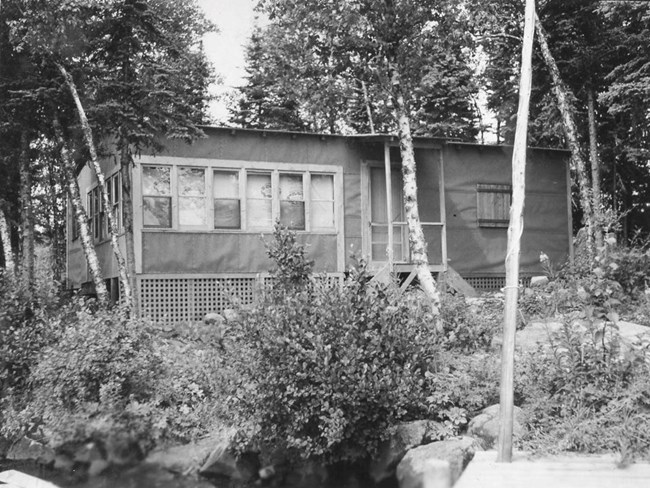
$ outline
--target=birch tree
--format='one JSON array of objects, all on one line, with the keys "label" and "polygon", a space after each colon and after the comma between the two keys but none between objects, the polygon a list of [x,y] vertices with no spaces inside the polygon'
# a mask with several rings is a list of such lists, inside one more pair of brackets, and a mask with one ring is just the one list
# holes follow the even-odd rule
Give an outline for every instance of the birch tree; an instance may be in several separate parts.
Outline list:
[{"label": "birch tree", "polygon": [[0,204],[0,246],[2,244],[4,261],[4,268],[7,275],[11,277],[15,277],[15,266],[8,224],[3,206]]}]

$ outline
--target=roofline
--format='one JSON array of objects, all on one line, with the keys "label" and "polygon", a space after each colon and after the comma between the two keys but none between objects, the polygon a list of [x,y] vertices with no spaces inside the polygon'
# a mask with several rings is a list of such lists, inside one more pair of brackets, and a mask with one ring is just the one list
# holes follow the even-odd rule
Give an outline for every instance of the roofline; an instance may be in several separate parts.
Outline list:
[{"label": "roofline", "polygon": [[[376,133],[356,134],[335,134],[315,132],[295,131],[276,129],[263,129],[232,127],[213,125],[200,125],[199,127],[203,129],[212,129],[226,131],[230,131],[234,134],[239,131],[251,133],[287,135],[296,136],[309,136],[323,138],[337,138],[363,140],[369,142],[395,142],[399,140],[398,135],[393,133],[383,134]],[[515,146],[506,144],[489,144],[474,142],[464,141],[452,138],[447,138],[439,136],[414,136],[412,140],[420,142],[428,141],[444,145],[459,145],[479,147],[498,148],[504,148],[511,149]],[[569,149],[546,147],[528,146],[528,150],[535,150],[552,151],[564,153],[570,153]]]}]

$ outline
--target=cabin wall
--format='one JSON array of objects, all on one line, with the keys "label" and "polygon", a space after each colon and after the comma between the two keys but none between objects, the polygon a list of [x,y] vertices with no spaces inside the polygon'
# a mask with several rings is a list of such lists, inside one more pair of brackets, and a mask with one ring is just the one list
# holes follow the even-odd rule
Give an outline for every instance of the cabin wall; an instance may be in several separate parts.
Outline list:
[{"label": "cabin wall", "polygon": [[[78,288],[84,283],[93,280],[88,270],[86,259],[81,244],[81,238],[75,236],[73,229],[75,222],[74,212],[69,202],[68,206],[67,235],[67,275],[68,285],[73,288]],[[110,278],[117,277],[119,273],[108,234],[107,232],[103,238],[93,240],[95,248],[104,278]],[[79,170],[78,181],[82,203],[87,213],[89,212],[89,202],[88,195],[91,190],[97,186],[97,178],[89,166],[85,165]],[[100,159],[100,165],[105,176],[110,177],[116,174],[120,169],[114,157]],[[125,245],[124,236],[119,236],[119,243],[122,253],[125,253]]]},{"label": "cabin wall", "polygon": [[[189,144],[179,141],[165,141],[165,150],[154,156],[145,154],[137,163],[134,184],[137,192],[135,196],[136,225],[142,212],[142,200],[138,175],[142,164],[169,164],[248,169],[273,168],[283,171],[292,171],[297,168],[315,168],[336,174],[334,183],[344,189],[335,190],[343,202],[335,202],[337,222],[334,231],[296,231],[298,240],[306,244],[307,257],[315,261],[315,272],[338,272],[344,269],[344,247],[354,242],[355,236],[343,235],[343,229],[354,228],[354,211],[349,211],[355,204],[355,177],[358,181],[358,169],[351,162],[349,141],[341,137],[284,134],[209,128],[205,130],[208,137]],[[193,230],[143,228],[137,241],[141,250],[138,262],[138,272],[144,275],[176,274],[267,273],[272,264],[267,257],[264,240],[270,240],[272,231],[207,229]]]},{"label": "cabin wall", "polygon": [[[507,228],[487,228],[479,226],[477,210],[477,184],[511,184],[511,148],[454,144],[445,145],[443,157],[444,163],[447,222],[448,264],[463,275],[503,275],[507,243]],[[529,150],[526,174],[526,197],[524,213],[524,230],[521,243],[520,270],[521,274],[532,274],[541,272],[539,257],[541,252],[546,253],[555,263],[564,263],[568,258],[571,239],[567,193],[567,165],[565,152],[545,150]]]}]

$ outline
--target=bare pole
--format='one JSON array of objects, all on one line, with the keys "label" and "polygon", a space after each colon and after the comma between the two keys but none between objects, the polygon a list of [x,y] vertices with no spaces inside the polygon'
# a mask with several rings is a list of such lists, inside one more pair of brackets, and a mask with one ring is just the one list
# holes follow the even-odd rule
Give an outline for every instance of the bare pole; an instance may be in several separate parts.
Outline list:
[{"label": "bare pole", "polygon": [[523,216],[525,193],[525,176],[528,120],[532,73],[532,50],[533,46],[535,9],[534,0],[526,0],[524,32],[522,51],[521,71],[519,87],[519,101],[515,139],[512,162],[512,183],[513,191],[508,232],[508,241],[505,265],[506,271],[505,301],[500,396],[500,415],[497,462],[512,462],[512,441],[514,406],[514,361],[519,272],[520,243],[523,230]]}]

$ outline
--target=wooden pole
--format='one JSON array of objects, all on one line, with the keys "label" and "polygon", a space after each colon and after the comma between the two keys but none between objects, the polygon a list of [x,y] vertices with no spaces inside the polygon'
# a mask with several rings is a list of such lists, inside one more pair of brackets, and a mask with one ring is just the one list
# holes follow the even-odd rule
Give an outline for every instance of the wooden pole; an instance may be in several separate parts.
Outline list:
[{"label": "wooden pole", "polygon": [[532,55],[535,11],[534,0],[526,0],[524,32],[519,91],[519,101],[515,139],[512,162],[512,181],[513,191],[508,232],[508,241],[505,265],[506,271],[505,302],[500,397],[500,417],[497,462],[512,462],[512,440],[514,407],[513,403],[514,361],[519,271],[520,242],[523,229],[523,215],[525,192],[525,175],[528,119],[532,72]]},{"label": "wooden pole", "polygon": [[388,238],[387,255],[389,270],[391,273],[393,270],[393,266],[394,258],[393,254],[394,244],[394,236],[392,220],[392,188],[391,169],[390,146],[388,142],[384,142],[384,158],[385,180],[387,214],[388,230]]}]

